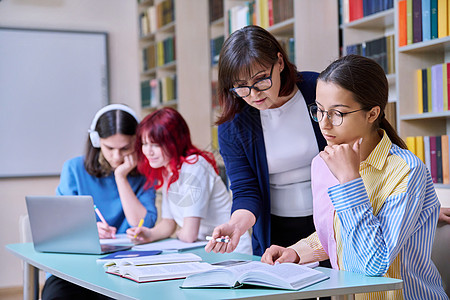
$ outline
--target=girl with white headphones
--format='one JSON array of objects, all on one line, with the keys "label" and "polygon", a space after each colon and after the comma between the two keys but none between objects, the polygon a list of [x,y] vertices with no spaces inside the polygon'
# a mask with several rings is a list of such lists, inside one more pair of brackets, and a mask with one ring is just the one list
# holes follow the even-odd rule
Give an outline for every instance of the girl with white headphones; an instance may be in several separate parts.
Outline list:
[{"label": "girl with white headphones", "polygon": [[[157,211],[155,205],[155,193],[153,188],[148,189],[144,188],[146,178],[138,173],[136,167],[137,161],[134,147],[136,130],[139,120],[134,111],[125,105],[113,104],[102,108],[96,114],[90,127],[85,155],[73,158],[65,162],[61,173],[59,186],[55,192],[59,195],[91,195],[96,206],[101,212],[106,222],[102,222],[99,218],[97,223],[100,238],[114,238],[116,233],[125,233],[128,228],[137,226],[141,219],[145,220],[143,225],[147,227],[153,227],[157,218]],[[45,284],[42,295],[42,300],[53,299],[103,299],[101,295],[72,284],[57,277],[50,275]]]}]

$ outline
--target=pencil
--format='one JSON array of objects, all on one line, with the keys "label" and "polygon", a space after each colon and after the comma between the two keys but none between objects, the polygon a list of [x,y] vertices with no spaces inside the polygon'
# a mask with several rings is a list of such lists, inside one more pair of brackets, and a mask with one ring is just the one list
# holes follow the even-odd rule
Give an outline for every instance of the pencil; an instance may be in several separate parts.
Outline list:
[{"label": "pencil", "polygon": [[96,206],[97,205],[94,205],[94,209],[96,213],[102,222],[103,223],[108,226],[109,226],[105,219],[104,218],[100,211]]},{"label": "pencil", "polygon": [[[144,219],[142,218],[139,223],[137,227],[138,228],[142,227],[143,223],[144,223]],[[135,234],[134,238],[138,237],[137,236],[137,234]]]}]

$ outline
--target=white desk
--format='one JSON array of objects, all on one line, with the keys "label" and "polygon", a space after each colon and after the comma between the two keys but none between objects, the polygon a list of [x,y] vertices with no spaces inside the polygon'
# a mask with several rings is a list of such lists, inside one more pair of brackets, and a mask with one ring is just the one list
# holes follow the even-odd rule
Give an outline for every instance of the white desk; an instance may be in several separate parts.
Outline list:
[{"label": "white desk", "polygon": [[[32,242],[22,244],[12,244],[5,246],[9,251],[23,260],[27,266],[24,272],[29,274],[24,279],[24,299],[33,299],[36,294],[34,276],[36,267],[76,284],[114,298],[121,299],[144,299],[157,296],[158,299],[195,299],[195,300],[252,298],[271,299],[277,298],[282,299],[299,299],[329,296],[340,296],[339,299],[351,299],[353,294],[357,293],[401,289],[403,284],[402,280],[380,277],[367,277],[360,274],[323,268],[317,268],[331,278],[297,291],[290,291],[274,289],[256,288],[222,289],[180,289],[182,280],[173,280],[145,283],[138,283],[113,275],[105,273],[102,264],[95,262],[99,255],[45,253],[35,252]],[[246,259],[259,260],[259,257],[242,254],[222,254],[206,253],[203,248],[189,251],[202,257],[204,261],[212,263],[228,259]]]}]

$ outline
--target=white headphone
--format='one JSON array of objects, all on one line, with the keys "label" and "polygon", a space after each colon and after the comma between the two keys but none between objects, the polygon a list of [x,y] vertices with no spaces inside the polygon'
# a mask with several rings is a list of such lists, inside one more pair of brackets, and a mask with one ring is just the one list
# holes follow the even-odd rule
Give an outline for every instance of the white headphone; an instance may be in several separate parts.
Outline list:
[{"label": "white headphone", "polygon": [[94,148],[100,148],[100,137],[98,133],[95,129],[99,118],[105,113],[109,111],[116,110],[120,110],[124,111],[128,113],[135,118],[138,123],[139,123],[139,119],[136,114],[132,109],[125,105],[121,104],[111,104],[102,108],[98,111],[94,117],[94,118],[88,131],[89,133],[91,143]]}]

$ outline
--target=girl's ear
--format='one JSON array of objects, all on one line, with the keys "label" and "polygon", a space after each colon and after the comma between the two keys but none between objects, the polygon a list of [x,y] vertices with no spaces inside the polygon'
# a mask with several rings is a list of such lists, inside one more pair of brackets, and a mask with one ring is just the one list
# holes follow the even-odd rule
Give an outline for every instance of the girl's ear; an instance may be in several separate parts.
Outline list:
[{"label": "girl's ear", "polygon": [[368,113],[368,119],[369,123],[374,123],[377,119],[381,112],[381,108],[378,106],[374,106]]}]

